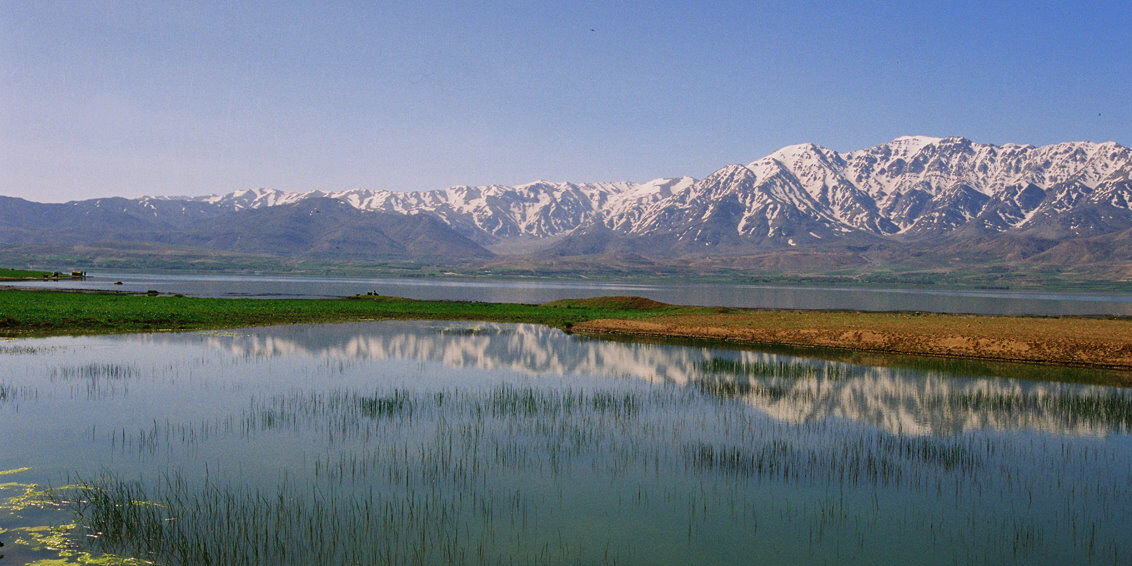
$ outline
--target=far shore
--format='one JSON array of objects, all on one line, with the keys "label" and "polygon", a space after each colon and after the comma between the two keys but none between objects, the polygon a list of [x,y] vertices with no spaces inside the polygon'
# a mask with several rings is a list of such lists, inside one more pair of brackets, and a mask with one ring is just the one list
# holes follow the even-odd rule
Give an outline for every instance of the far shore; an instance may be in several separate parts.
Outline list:
[{"label": "far shore", "polygon": [[178,331],[284,324],[397,319],[442,320],[469,320],[542,324],[581,334],[706,339],[741,345],[816,348],[888,354],[1110,369],[1121,373],[1117,385],[1132,386],[1132,361],[1132,317],[1070,317],[998,316],[905,312],[805,311],[673,306],[637,297],[608,297],[556,301],[540,305],[419,300],[380,296],[362,296],[334,299],[231,299],[100,292],[37,291],[9,289],[0,290],[0,338],[133,332]]}]

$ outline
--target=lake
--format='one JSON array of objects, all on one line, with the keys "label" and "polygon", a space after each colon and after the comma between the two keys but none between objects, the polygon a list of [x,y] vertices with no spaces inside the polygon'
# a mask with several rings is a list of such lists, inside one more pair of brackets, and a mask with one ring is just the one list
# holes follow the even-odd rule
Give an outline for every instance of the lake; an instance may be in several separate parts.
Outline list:
[{"label": "lake", "polygon": [[672,304],[747,308],[828,309],[874,311],[908,311],[1019,315],[1109,315],[1132,316],[1132,294],[1022,291],[870,288],[843,288],[671,283],[629,283],[528,280],[419,278],[341,278],[211,275],[202,276],[91,272],[87,280],[47,282],[39,281],[7,283],[11,285],[35,288],[74,288],[144,292],[152,289],[160,292],[215,297],[285,297],[318,298],[348,296],[374,291],[384,295],[410,298],[515,303],[542,303],[565,298],[580,298],[611,295],[637,295]]},{"label": "lake", "polygon": [[739,349],[605,341],[534,325],[386,321],[197,332],[7,340],[0,342],[0,534],[2,565],[106,553],[167,563],[216,564],[410,563],[667,564],[710,563],[1129,564],[1132,551],[1132,390],[965,374],[948,361],[912,369],[858,365]]}]

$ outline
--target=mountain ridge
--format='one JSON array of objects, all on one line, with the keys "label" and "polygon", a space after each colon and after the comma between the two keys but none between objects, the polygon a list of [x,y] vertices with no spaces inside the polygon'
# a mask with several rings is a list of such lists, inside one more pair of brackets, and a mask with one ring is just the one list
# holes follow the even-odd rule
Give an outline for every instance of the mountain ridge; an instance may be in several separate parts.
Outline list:
[{"label": "mountain ridge", "polygon": [[[717,211],[705,201],[729,195],[738,195],[745,210],[736,226],[738,233],[751,233],[756,214],[776,214],[766,209],[792,208],[836,233],[858,231],[881,235],[947,232],[967,223],[990,205],[1003,210],[997,219],[1000,231],[1021,228],[1045,211],[1061,212],[1100,189],[1112,206],[1125,209],[1132,196],[1124,188],[1105,185],[1132,177],[1132,160],[1129,149],[1114,142],[1066,142],[1044,146],[978,144],[961,137],[903,136],[880,146],[841,153],[811,143],[788,146],[747,164],[730,164],[699,180],[691,177],[660,178],[642,183],[621,182],[587,183],[537,181],[521,185],[456,186],[438,190],[402,192],[360,189],[341,191],[284,192],[272,189],[253,189],[199,197],[142,197],[157,200],[185,200],[235,208],[273,206],[313,197],[338,198],[361,210],[404,213],[424,211],[437,216],[458,231],[480,243],[492,243],[494,239],[527,236],[541,238],[565,234],[600,216],[608,228],[624,233],[642,235],[666,230],[672,217],[681,214],[688,220],[705,219]],[[760,222],[772,240],[782,240],[766,222]],[[1059,189],[1056,195],[1045,195],[1051,189]]]},{"label": "mountain ridge", "polygon": [[[977,252],[983,257],[1015,261],[1044,257],[1074,260],[1068,249],[1089,250],[1079,261],[1122,261],[1132,225],[1132,150],[1114,142],[1065,142],[1043,146],[981,144],[962,137],[903,136],[877,146],[842,153],[810,143],[787,146],[746,164],[729,164],[700,179],[686,176],[635,182],[582,183],[539,181],[518,185],[457,186],[429,191],[352,190],[293,192],[249,188],[222,195],[93,199],[56,205],[0,203],[0,243],[63,237],[35,227],[44,224],[63,225],[66,238],[165,242],[228,250],[333,257],[335,250],[350,249],[348,257],[428,258],[449,261],[477,261],[493,256],[522,256],[535,260],[581,256],[647,258],[739,256],[789,250],[827,250],[836,255],[856,254],[867,263],[869,250],[914,254],[927,249],[940,256]],[[311,223],[308,217],[317,206],[334,211],[336,222]],[[271,217],[272,230],[257,230],[255,224]],[[296,213],[265,215],[263,211],[299,209]],[[270,234],[290,241],[285,245],[272,244]],[[374,238],[367,253],[367,233]]]}]

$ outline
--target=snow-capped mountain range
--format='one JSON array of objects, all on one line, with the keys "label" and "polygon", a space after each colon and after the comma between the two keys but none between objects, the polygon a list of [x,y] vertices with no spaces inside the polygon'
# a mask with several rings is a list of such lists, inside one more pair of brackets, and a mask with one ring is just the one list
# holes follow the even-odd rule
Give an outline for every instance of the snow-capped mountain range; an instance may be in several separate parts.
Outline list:
[{"label": "snow-capped mountain range", "polygon": [[578,183],[541,181],[517,186],[461,186],[422,192],[367,190],[288,192],[261,188],[201,197],[104,198],[50,205],[0,196],[0,243],[10,250],[22,245],[32,257],[47,246],[73,250],[100,242],[114,249],[145,249],[135,244],[260,255],[364,260],[465,261],[573,262],[568,269],[586,267],[599,255],[607,265],[645,266],[676,260],[688,265],[724,261],[741,268],[809,269],[821,254],[826,266],[863,265],[920,258],[937,262],[969,257],[981,262],[1036,260],[1049,264],[1086,263],[1132,266],[1132,150],[1115,143],[1072,142],[1043,146],[977,144],[966,138],[910,136],[863,150],[842,153],[811,144],[791,145],[750,163],[728,165],[703,178],[662,178],[646,182]]},{"label": "snow-capped mountain range", "polygon": [[872,148],[842,153],[811,144],[791,145],[746,165],[729,165],[699,180],[689,177],[656,179],[645,183],[555,183],[542,181],[516,186],[460,186],[425,192],[366,190],[294,192],[260,189],[184,199],[232,210],[255,209],[292,204],[311,198],[331,198],[363,211],[432,215],[461,234],[487,247],[512,238],[551,239],[599,227],[630,237],[674,236],[678,240],[696,244],[746,243],[768,246],[794,246],[856,234],[907,239],[956,233],[1034,232],[1056,239],[1110,232],[1132,226],[1132,151],[1116,143],[1071,142],[1045,146],[977,144],[965,138],[908,136]]}]

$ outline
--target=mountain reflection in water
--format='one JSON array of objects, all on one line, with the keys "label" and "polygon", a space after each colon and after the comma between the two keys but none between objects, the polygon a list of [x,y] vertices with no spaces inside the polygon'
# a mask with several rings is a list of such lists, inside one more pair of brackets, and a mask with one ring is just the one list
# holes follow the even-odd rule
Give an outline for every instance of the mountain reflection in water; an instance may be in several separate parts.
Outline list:
[{"label": "mountain reflection in water", "polygon": [[253,331],[219,331],[188,335],[155,334],[144,338],[158,343],[200,339],[211,347],[239,357],[303,356],[339,360],[399,360],[438,363],[448,367],[514,371],[532,376],[583,375],[638,379],[657,384],[696,388],[723,398],[737,399],[782,422],[804,423],[836,418],[872,425],[889,432],[906,435],[944,435],[977,430],[1027,430],[1067,435],[1100,437],[1132,429],[1132,395],[1127,390],[1106,387],[965,376],[946,371],[865,366],[752,351],[670,345],[624,343],[580,337],[539,325],[472,323],[387,322],[258,328]]}]

